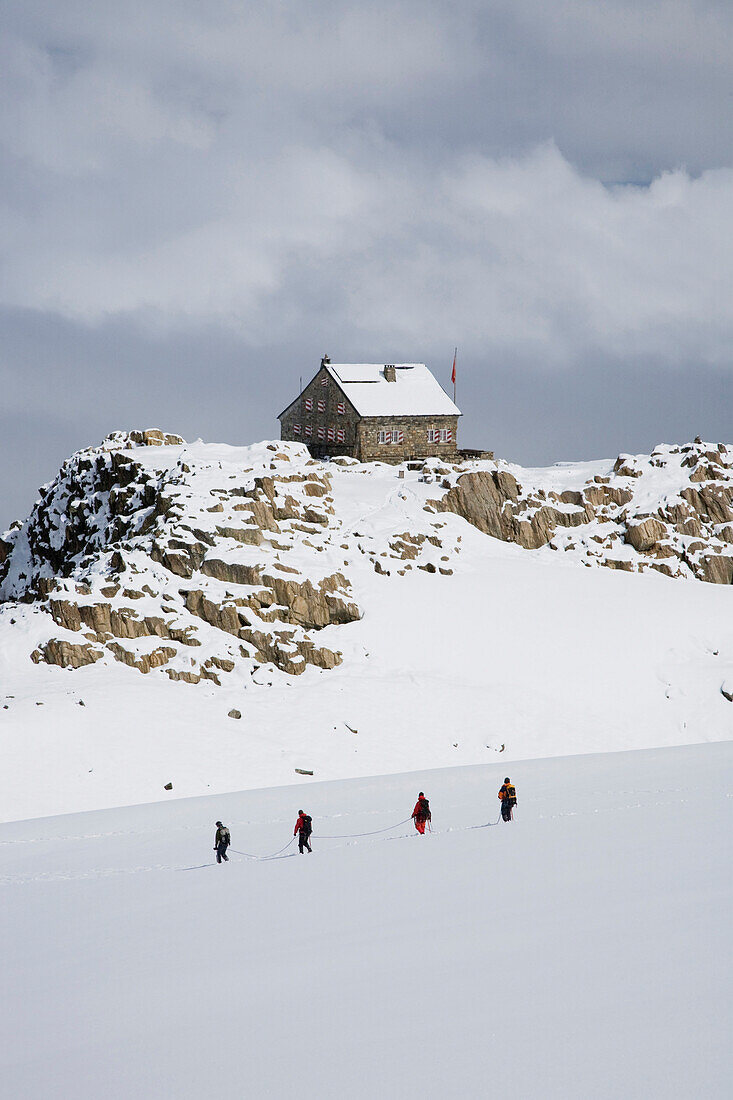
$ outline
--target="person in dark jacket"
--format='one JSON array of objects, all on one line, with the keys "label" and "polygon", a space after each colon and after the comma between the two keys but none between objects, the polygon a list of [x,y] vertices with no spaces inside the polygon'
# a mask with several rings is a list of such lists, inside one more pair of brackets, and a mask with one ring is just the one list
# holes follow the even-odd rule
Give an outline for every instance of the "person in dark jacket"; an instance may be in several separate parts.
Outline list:
[{"label": "person in dark jacket", "polygon": [[299,851],[301,855],[305,851],[312,852],[310,844],[310,838],[312,831],[312,818],[301,809],[298,812],[298,818],[295,824],[294,835],[298,835]]},{"label": "person in dark jacket", "polygon": [[428,800],[425,797],[423,792],[419,792],[418,799],[411,816],[414,820],[416,830],[421,834],[424,835],[427,822],[431,821],[431,813]]},{"label": "person in dark jacket", "polygon": [[230,833],[228,829],[221,821],[216,821],[217,828],[215,838],[215,844],[214,849],[217,855],[217,863],[224,861],[229,861],[226,852],[230,844]]},{"label": "person in dark jacket", "polygon": [[507,822],[512,820],[512,812],[517,803],[516,792],[515,787],[507,776],[498,793],[498,796],[501,801],[501,816],[504,821]]}]

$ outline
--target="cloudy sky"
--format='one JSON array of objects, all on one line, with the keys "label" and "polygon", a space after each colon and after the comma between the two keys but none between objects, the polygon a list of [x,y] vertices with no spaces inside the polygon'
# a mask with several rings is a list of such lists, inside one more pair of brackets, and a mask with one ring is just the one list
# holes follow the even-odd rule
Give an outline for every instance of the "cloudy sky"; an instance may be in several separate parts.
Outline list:
[{"label": "cloudy sky", "polygon": [[239,0],[63,0],[2,0],[0,44],[0,525],[25,514],[66,455],[117,428],[159,426],[187,437],[243,443],[278,434],[276,416],[326,352],[339,361],[426,361],[447,388],[454,344],[458,345],[461,441],[525,463],[608,456],[695,437],[733,439],[733,5],[727,0],[299,0],[254,4]]}]

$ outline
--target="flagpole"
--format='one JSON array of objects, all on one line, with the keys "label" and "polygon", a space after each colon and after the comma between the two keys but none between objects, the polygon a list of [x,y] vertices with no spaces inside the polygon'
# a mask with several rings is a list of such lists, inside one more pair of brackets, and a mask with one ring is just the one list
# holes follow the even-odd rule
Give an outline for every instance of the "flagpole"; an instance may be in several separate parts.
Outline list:
[{"label": "flagpole", "polygon": [[453,376],[453,387],[454,393],[453,400],[455,405],[456,401],[456,367],[457,349],[457,345],[454,350],[454,356],[452,376]]}]

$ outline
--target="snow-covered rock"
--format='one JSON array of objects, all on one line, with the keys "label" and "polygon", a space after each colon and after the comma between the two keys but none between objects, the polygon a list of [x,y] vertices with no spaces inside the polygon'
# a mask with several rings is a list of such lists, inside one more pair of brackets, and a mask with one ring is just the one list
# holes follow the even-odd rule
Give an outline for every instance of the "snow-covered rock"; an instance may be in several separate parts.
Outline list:
[{"label": "snow-covered rock", "polygon": [[309,664],[330,669],[340,662],[339,653],[315,644],[314,634],[329,624],[354,621],[360,614],[343,573],[327,568],[334,554],[322,555],[334,514],[328,471],[315,468],[305,447],[298,444],[263,444],[245,449],[187,446],[181,437],[151,430],[113,434],[99,447],[80,451],[65,464],[55,481],[41,489],[40,499],[26,523],[6,534],[0,588],[0,601],[34,602],[63,633],[45,640],[30,654],[33,660],[75,668],[101,659],[118,661],[144,673],[159,668],[173,680],[193,683],[206,679],[218,684],[223,673],[267,663],[296,676]]},{"label": "snow-covered rock", "polygon": [[491,536],[532,549],[544,547],[571,553],[575,561],[634,572],[651,568],[673,578],[694,578],[713,583],[730,584],[733,580],[733,450],[722,444],[714,445],[697,440],[686,446],[660,446],[650,455],[620,455],[614,463],[564,464],[544,470],[527,470],[504,462],[476,463],[469,474],[454,469],[442,482],[448,493],[432,503],[437,511],[454,511]]},{"label": "snow-covered rock", "polygon": [[[730,450],[699,443],[623,459],[528,469],[483,458],[449,466],[437,460],[399,465],[315,462],[303,445],[268,441],[241,448],[207,444],[151,431],[116,435],[68,459],[26,520],[4,533],[0,585],[0,769],[5,781],[0,816],[12,817],[151,800],[173,779],[175,797],[291,782],[304,770],[324,779],[481,762],[501,751],[503,760],[717,740],[730,737],[730,706],[719,687],[733,675],[733,585],[697,584],[698,579],[723,579],[730,564]],[[632,533],[640,525],[655,540],[650,549]],[[702,468],[707,480],[690,480]]]}]

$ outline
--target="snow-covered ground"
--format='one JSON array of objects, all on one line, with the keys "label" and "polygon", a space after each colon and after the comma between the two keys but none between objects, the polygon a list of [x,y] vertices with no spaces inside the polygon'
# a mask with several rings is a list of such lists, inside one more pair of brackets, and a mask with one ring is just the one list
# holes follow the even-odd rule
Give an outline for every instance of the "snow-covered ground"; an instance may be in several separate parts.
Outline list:
[{"label": "snow-covered ground", "polygon": [[[61,577],[59,597],[104,606],[105,599],[196,633],[199,648],[173,643],[174,661],[145,675],[113,658],[102,635],[61,627],[37,601],[0,606],[0,821],[299,782],[298,769],[313,772],[315,781],[466,764],[499,763],[529,758],[726,740],[733,730],[733,707],[720,688],[733,683],[733,586],[593,567],[582,548],[530,550],[487,536],[453,512],[426,511],[426,503],[445,491],[424,469],[313,463],[302,445],[265,443],[244,449],[198,443],[120,450],[121,443],[79,454],[72,463],[82,481],[74,488],[67,469],[46,500],[47,537],[58,550],[77,507],[88,507],[90,529],[99,532],[99,545],[70,577]],[[262,587],[221,581],[199,572],[187,581],[151,558],[151,542],[171,536],[191,540],[196,526],[215,542],[211,556],[309,580],[342,573],[362,618],[309,631],[317,646],[342,654],[342,664],[330,670],[308,664],[298,677],[242,652],[242,640],[185,611],[181,589],[205,586],[210,598],[231,605],[231,593]],[[112,515],[109,489],[74,499],[74,493],[103,482],[78,469],[114,455],[136,462],[176,504],[159,528],[124,542],[128,567],[120,582],[139,591],[109,597],[112,528],[123,505]],[[260,544],[245,544],[216,533],[243,522],[243,495],[257,473],[282,478],[277,493],[302,495],[309,487],[327,495],[302,498],[324,510],[321,526],[283,518],[276,533],[263,526]],[[680,465],[690,447],[656,458],[627,460],[645,471],[632,481],[648,506],[666,499],[689,468]],[[613,471],[611,460],[513,472],[540,492],[579,486]],[[30,654],[50,636],[96,645],[104,655],[96,664],[74,669],[31,663]],[[232,672],[220,672],[221,684],[171,682],[165,672],[197,666],[210,653],[231,659]],[[32,560],[21,552],[4,582],[8,593],[22,595]],[[160,636],[122,639],[128,656],[162,646]],[[404,531],[420,542],[406,547],[415,557],[403,557],[394,545]],[[245,611],[260,630],[291,627]],[[135,495],[131,523],[149,514]],[[619,538],[617,556],[642,557]]]},{"label": "snow-covered ground", "polygon": [[[510,767],[492,757],[490,765],[257,791],[6,824],[0,828],[0,872],[4,921],[0,946],[4,991],[0,1013],[0,1093],[14,1100],[100,1100],[272,1097],[326,1100],[421,1097],[427,1100],[510,1096],[520,1100],[673,1100],[729,1097],[733,1086],[730,1023],[731,836],[733,745],[721,744],[527,761]],[[226,867],[212,864],[214,821],[226,820],[237,851],[272,853],[287,843],[301,805],[315,817],[314,854],[254,862],[234,853]],[[434,834],[421,839],[404,825],[389,833],[346,840],[317,838],[383,829],[408,817],[419,788],[432,800]],[[506,771],[517,784],[519,803],[515,823],[480,829],[469,827],[497,818],[496,792]]]},{"label": "snow-covered ground", "polygon": [[[451,578],[417,573],[390,579],[362,569],[354,582],[366,613],[360,622],[322,630],[323,642],[341,648],[344,664],[330,672],[309,668],[301,677],[273,676],[271,687],[180,685],[118,666],[67,670],[32,665],[27,658],[29,643],[3,657],[14,697],[0,713],[0,816],[8,819],[157,800],[172,781],[171,798],[301,781],[295,768],[312,770],[317,780],[482,762],[492,763],[541,756],[722,740],[731,736],[733,708],[719,689],[733,674],[733,588],[675,582],[655,574],[634,575],[566,566],[555,558],[541,562],[518,548],[489,539],[454,517],[463,530],[463,566]],[[233,707],[241,709],[241,721],[226,716]]]}]

